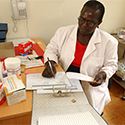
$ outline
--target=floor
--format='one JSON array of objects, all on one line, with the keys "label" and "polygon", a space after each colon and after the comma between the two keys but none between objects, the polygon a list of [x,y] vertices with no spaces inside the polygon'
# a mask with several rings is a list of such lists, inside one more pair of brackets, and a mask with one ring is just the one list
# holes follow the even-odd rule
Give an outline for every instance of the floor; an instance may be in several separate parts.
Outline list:
[{"label": "floor", "polygon": [[102,116],[106,121],[109,125],[125,125],[125,100],[122,100],[123,92],[124,94],[124,89],[117,83],[113,80],[112,83],[110,91],[111,101],[108,105],[105,106],[104,110],[104,114]]}]

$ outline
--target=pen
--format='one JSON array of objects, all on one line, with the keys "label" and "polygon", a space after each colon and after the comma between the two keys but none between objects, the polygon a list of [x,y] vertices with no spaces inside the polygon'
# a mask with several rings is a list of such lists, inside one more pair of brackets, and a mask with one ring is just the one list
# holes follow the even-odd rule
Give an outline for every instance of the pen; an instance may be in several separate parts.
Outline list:
[{"label": "pen", "polygon": [[37,56],[39,57],[35,57],[35,59],[40,59],[44,57],[42,56]]},{"label": "pen", "polygon": [[43,58],[43,56],[39,56],[37,57],[27,57],[27,59],[31,61],[31,60],[38,59],[36,60]]},{"label": "pen", "polygon": [[49,65],[50,68],[53,75],[53,77],[55,77],[54,70],[53,72],[52,66],[50,62],[49,57],[47,57]]},{"label": "pen", "polygon": [[27,57],[27,59],[31,61],[31,58]]}]

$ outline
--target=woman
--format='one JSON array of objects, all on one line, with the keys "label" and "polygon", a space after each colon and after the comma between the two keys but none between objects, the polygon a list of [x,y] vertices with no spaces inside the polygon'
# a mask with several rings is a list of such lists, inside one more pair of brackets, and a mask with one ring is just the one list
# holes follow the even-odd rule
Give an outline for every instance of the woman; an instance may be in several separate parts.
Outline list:
[{"label": "woman", "polygon": [[[47,47],[44,55],[44,59],[46,67],[42,75],[45,77],[53,77],[56,72],[54,65],[60,63],[60,64],[64,70],[65,71],[79,72],[79,73],[93,77],[94,77],[94,81],[90,83],[86,82],[82,82],[82,85],[89,101],[92,106],[97,110],[99,114],[101,114],[104,108],[104,106],[110,102],[110,97],[108,89],[108,81],[111,76],[116,72],[117,68],[117,47],[118,43],[116,39],[106,32],[98,28],[100,24],[101,24],[105,9],[102,3],[99,2],[95,0],[91,0],[87,2],[86,2],[82,9],[79,17],[78,18],[78,25],[72,25],[59,28],[52,39],[51,40]],[[51,72],[47,59],[48,56],[50,60],[54,71],[54,74]]]}]

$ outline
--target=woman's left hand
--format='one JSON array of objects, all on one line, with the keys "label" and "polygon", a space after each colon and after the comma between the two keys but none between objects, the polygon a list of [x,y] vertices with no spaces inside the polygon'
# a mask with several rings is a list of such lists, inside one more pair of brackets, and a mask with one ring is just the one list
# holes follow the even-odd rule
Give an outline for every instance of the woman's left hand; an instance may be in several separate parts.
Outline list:
[{"label": "woman's left hand", "polygon": [[106,78],[106,74],[103,70],[102,72],[99,72],[95,77],[93,81],[94,82],[90,82],[90,85],[94,86],[93,87],[101,85],[104,81],[105,83]]}]

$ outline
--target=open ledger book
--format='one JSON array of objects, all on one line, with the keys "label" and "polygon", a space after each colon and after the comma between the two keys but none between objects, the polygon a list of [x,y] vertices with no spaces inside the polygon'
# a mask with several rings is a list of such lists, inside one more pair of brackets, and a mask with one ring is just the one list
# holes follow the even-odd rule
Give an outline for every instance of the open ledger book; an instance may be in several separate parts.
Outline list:
[{"label": "open ledger book", "polygon": [[53,93],[53,88],[55,91],[60,90],[64,92],[65,92],[65,90],[68,92],[82,92],[83,90],[79,81],[80,80],[89,81],[93,81],[93,78],[89,76],[84,75],[79,73],[67,72],[68,73],[62,72],[57,72],[55,78],[46,78],[42,76],[42,73],[28,74],[27,75],[26,90],[37,90],[37,93],[40,94],[49,93]]},{"label": "open ledger book", "polygon": [[29,90],[33,90],[42,89],[44,87],[48,88],[52,86],[60,86],[64,85],[71,86],[71,85],[68,78],[66,77],[65,72],[57,72],[55,78],[47,78],[42,76],[42,73],[28,74],[27,74],[26,89]]}]

